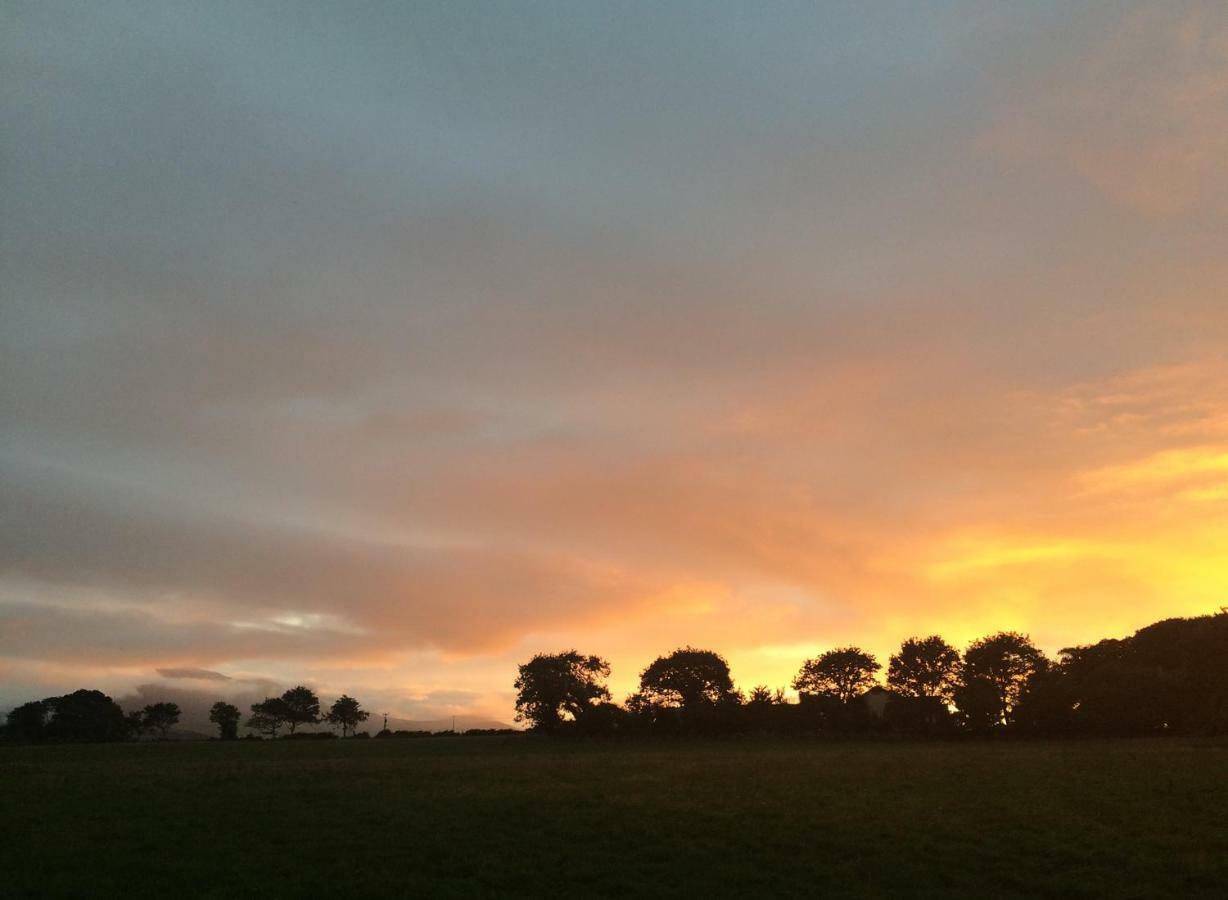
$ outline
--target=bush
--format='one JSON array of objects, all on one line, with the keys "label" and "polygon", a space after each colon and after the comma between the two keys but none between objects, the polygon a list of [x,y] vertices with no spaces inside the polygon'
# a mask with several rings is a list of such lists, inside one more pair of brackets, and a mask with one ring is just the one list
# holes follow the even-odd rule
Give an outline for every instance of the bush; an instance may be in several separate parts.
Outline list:
[{"label": "bush", "polygon": [[395,732],[387,729],[383,729],[374,736],[379,739],[402,739],[431,737],[433,732],[419,730],[417,731],[399,730]]}]

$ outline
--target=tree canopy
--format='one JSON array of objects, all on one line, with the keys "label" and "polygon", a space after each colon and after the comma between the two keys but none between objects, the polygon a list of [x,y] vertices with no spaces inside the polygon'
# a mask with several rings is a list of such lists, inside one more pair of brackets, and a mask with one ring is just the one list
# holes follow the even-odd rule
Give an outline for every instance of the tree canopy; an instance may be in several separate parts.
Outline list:
[{"label": "tree canopy", "polygon": [[219,737],[224,740],[232,740],[238,737],[238,729],[241,713],[237,707],[225,701],[216,701],[210,709],[209,720],[219,727]]},{"label": "tree canopy", "polygon": [[256,732],[271,737],[276,737],[278,732],[288,721],[289,711],[283,697],[272,697],[251,705],[252,714],[245,723],[247,727]]},{"label": "tree canopy", "polygon": [[123,739],[127,731],[123,710],[110,697],[100,691],[83,689],[60,697],[50,698],[42,701],[52,714],[44,732],[47,738],[54,740],[81,741],[111,741]]},{"label": "tree canopy", "polygon": [[528,721],[535,729],[547,732],[557,730],[565,720],[580,721],[595,703],[610,700],[610,694],[603,681],[610,673],[609,663],[600,657],[583,655],[573,649],[553,654],[537,654],[529,662],[519,666],[514,686],[517,691],[516,707],[516,721]]},{"label": "tree canopy", "polygon": [[142,711],[142,723],[145,728],[158,732],[160,738],[164,740],[168,737],[170,729],[179,721],[181,713],[180,707],[172,702],[160,702],[145,706]]},{"label": "tree canopy", "polygon": [[30,701],[15,708],[7,714],[6,725],[6,736],[11,740],[21,742],[37,742],[43,740],[46,735],[47,726],[51,713],[47,701]]},{"label": "tree canopy", "polygon": [[1024,692],[1030,678],[1047,667],[1048,661],[1026,634],[1003,631],[975,641],[966,649],[963,657],[962,680],[955,698],[972,718],[981,724],[994,726],[1010,724],[1014,710]]},{"label": "tree canopy", "polygon": [[736,696],[728,664],[724,657],[714,651],[685,647],[657,659],[641,672],[639,692],[635,702],[645,705],[689,709],[735,700]]},{"label": "tree canopy", "polygon": [[924,638],[909,638],[903,642],[898,652],[890,657],[887,675],[887,683],[891,690],[904,697],[934,699],[949,702],[953,696],[959,677],[960,653],[940,636],[932,635]]},{"label": "tree canopy", "polygon": [[342,736],[346,737],[351,732],[355,731],[358,725],[369,718],[369,712],[362,709],[358,700],[343,694],[331,706],[324,719],[329,725],[334,726],[340,725],[342,729]]},{"label": "tree canopy", "polygon": [[875,674],[882,668],[874,656],[856,647],[845,647],[831,650],[805,662],[793,682],[793,686],[800,694],[815,697],[831,697],[847,705],[875,684]]},{"label": "tree canopy", "polygon": [[283,693],[281,698],[286,724],[290,734],[294,734],[299,725],[316,724],[320,722],[320,702],[318,696],[311,690],[305,686],[300,685],[292,688]]}]

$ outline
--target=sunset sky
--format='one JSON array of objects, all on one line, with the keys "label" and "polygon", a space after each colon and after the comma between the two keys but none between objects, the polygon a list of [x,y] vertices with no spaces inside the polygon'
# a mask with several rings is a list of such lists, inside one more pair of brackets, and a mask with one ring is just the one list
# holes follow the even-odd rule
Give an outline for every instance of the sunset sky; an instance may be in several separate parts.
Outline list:
[{"label": "sunset sky", "polygon": [[957,645],[1000,627],[1026,631],[1047,651],[1228,605],[1228,5],[1221,3],[335,3],[0,3],[0,707],[85,686],[123,697],[171,687],[217,695],[301,682],[412,718],[469,713],[511,722],[515,666],[536,651],[575,648],[608,657],[620,700],[652,657],[688,643],[724,652],[740,687],[786,685],[807,655],[853,642],[885,658],[904,636],[939,632]]}]

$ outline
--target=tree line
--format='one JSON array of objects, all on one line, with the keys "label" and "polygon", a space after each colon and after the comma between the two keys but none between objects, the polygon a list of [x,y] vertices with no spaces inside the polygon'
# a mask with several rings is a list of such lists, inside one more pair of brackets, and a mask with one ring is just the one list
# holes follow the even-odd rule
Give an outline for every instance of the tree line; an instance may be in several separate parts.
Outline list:
[{"label": "tree line", "polygon": [[854,646],[834,648],[804,661],[791,683],[799,701],[789,702],[784,689],[759,685],[744,693],[735,687],[727,661],[716,651],[685,647],[656,659],[640,673],[639,688],[621,705],[614,703],[606,682],[611,668],[605,659],[571,650],[539,654],[518,668],[516,717],[538,732],[598,735],[650,733],[894,733],[933,737],[1005,733],[1044,736],[1198,734],[1228,734],[1228,609],[1215,615],[1157,622],[1128,637],[1062,649],[1056,659],[1050,659],[1024,634],[1005,630],[974,641],[961,652],[938,635],[907,638],[889,659],[882,684],[883,666],[874,655]]},{"label": "tree line", "polygon": [[[82,689],[68,694],[25,703],[8,712],[3,736],[9,741],[28,743],[51,742],[102,742],[143,739],[147,734],[168,740],[172,728],[179,722],[182,713],[178,704],[171,702],[153,703],[127,713],[112,698],[97,690]],[[310,688],[300,685],[251,705],[251,715],[244,721],[240,708],[219,699],[210,709],[209,720],[218,728],[218,737],[223,740],[237,740],[241,723],[255,735],[274,738],[284,729],[289,736],[295,736],[301,726],[327,724],[331,729],[340,728],[342,737],[356,736],[358,726],[370,717],[356,699],[343,694],[327,710],[322,710],[319,698]]]},{"label": "tree line", "polygon": [[[833,648],[803,662],[791,683],[799,698],[792,703],[783,687],[756,686],[745,692],[736,688],[727,661],[716,651],[685,647],[656,659],[640,673],[639,688],[617,705],[606,683],[611,667],[605,659],[571,650],[538,654],[517,669],[515,717],[539,733],[588,735],[766,733],[890,733],[937,737],[1000,734],[1059,736],[1228,735],[1228,607],[1213,615],[1159,621],[1127,637],[1063,649],[1050,660],[1025,634],[1005,630],[972,642],[961,652],[939,635],[907,638],[889,658],[885,669],[874,655],[854,646]],[[169,737],[182,712],[175,702],[153,703],[127,713],[102,691],[84,689],[23,704],[8,713],[2,736],[14,742],[111,741]],[[311,688],[300,685],[251,705],[248,718],[232,703],[217,700],[208,715],[221,740],[237,740],[241,726],[264,738],[304,736],[301,727],[324,724],[348,737],[367,735],[357,730],[370,716],[357,700],[344,694],[326,709]],[[388,731],[385,726],[375,737],[414,737],[426,733]]]}]

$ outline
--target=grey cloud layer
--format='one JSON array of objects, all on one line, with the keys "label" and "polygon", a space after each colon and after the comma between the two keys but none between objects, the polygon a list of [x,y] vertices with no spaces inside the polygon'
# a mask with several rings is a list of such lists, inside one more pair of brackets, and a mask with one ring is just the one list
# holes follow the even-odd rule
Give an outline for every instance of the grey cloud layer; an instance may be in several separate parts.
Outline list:
[{"label": "grey cloud layer", "polygon": [[[245,4],[27,5],[3,11],[0,257],[4,282],[0,336],[0,656],[193,671],[237,659],[298,659],[424,648],[483,653],[558,623],[606,622],[645,614],[679,580],[781,584],[854,608],[883,544],[907,550],[917,532],[985,517],[991,505],[1037,521],[1056,481],[1112,448],[1053,436],[1050,405],[1072,386],[1211,354],[1228,340],[1228,318],[1198,287],[1221,284],[1223,204],[1190,202],[1183,167],[1172,174],[1182,201],[1162,222],[1121,209],[1121,185],[1147,175],[1146,153],[1090,174],[1088,158],[1120,137],[1121,100],[1096,78],[1137,71],[1133,92],[1165,107],[1202,174],[1219,147],[1225,27],[1209,4],[1160,14],[1159,47],[1182,49],[1178,71],[1159,63],[1159,94],[1146,92],[1154,46],[1119,10],[803,7],[766,14],[704,5],[458,7],[453,4],[319,5],[287,17]],[[1103,118],[1070,127],[1071,108],[1033,68],[1080,80],[1069,96],[1103,102]],[[1188,105],[1171,102],[1186,82],[1200,88]],[[1159,133],[1147,153],[1173,158]],[[1089,47],[1102,67],[1079,65]]]}]

